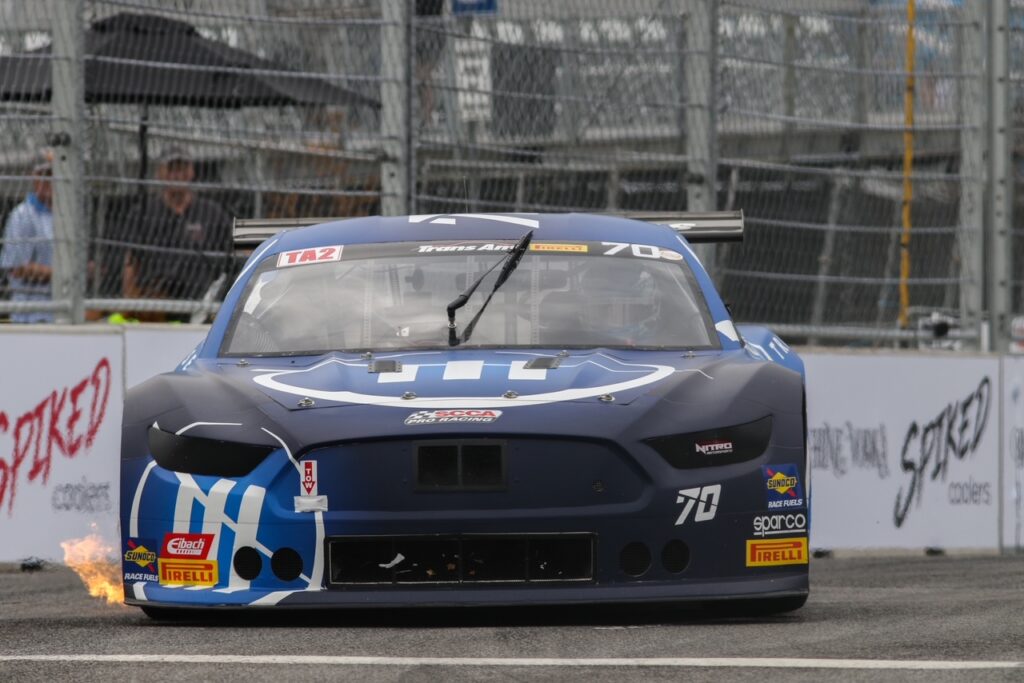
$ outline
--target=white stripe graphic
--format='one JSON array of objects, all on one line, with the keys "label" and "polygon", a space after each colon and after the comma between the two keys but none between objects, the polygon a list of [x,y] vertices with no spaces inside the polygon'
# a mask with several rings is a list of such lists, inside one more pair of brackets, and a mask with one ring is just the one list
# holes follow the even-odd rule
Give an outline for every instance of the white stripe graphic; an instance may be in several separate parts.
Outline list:
[{"label": "white stripe graphic", "polygon": [[303,373],[319,367],[322,363],[309,369],[292,371],[286,370],[276,371],[254,377],[254,382],[267,388],[290,394],[331,401],[401,408],[405,409],[450,408],[499,409],[538,405],[562,401],[578,400],[640,387],[662,380],[676,372],[673,367],[649,364],[637,365],[651,370],[639,378],[595,387],[584,387],[543,393],[522,395],[516,398],[467,396],[461,397],[424,397],[408,400],[395,396],[365,394],[342,390],[334,391],[295,386],[278,381],[277,377]]},{"label": "white stripe graphic", "polygon": [[475,360],[469,361],[450,361],[446,364],[442,380],[476,380],[480,379],[484,365],[484,361]]},{"label": "white stripe graphic", "polygon": [[174,510],[172,532],[177,533],[188,533],[191,525],[191,514],[193,506],[193,501],[199,501],[201,506],[206,507],[207,498],[190,474],[176,473],[179,483]]},{"label": "white stripe graphic", "polygon": [[201,533],[213,535],[214,539],[207,557],[215,560],[218,556],[221,526],[229,521],[225,513],[225,507],[229,493],[235,485],[235,481],[228,479],[220,479],[211,487],[204,512],[203,523]]},{"label": "white stripe graphic", "polygon": [[[1002,670],[1024,668],[1024,663],[1016,661],[890,660],[807,658],[526,658],[468,657],[406,657],[372,656],[288,655],[121,654],[87,654],[59,655],[0,655],[0,661],[142,663],[228,664],[343,665],[360,666],[373,665],[396,666],[551,667],[590,667],[609,668],[632,667],[707,668],[817,669],[952,671],[983,670]],[[256,604],[274,604],[292,591],[283,591],[267,595]]]},{"label": "white stripe graphic", "polygon": [[133,592],[135,599],[140,600],[146,600],[148,599],[145,593],[145,582],[137,582],[132,584]]},{"label": "white stripe graphic", "polygon": [[[235,532],[235,539],[231,557],[242,547],[246,546],[257,547],[256,536],[265,493],[265,488],[252,485],[245,490],[241,504]],[[229,582],[229,588],[236,590],[249,588],[251,582],[241,578],[234,572],[232,567]],[[268,559],[271,554],[267,554]]]},{"label": "white stripe graphic", "polygon": [[524,366],[530,361],[512,361],[509,367],[508,380],[545,380],[547,377],[547,369],[526,369]]},{"label": "white stripe graphic", "polygon": [[241,426],[242,423],[209,422],[194,422],[178,430],[175,434],[180,435],[197,426],[205,425],[218,426]]},{"label": "white stripe graphic", "polygon": [[134,537],[138,537],[139,533],[138,528],[138,515],[141,502],[141,498],[145,483],[151,470],[156,466],[156,462],[154,460],[148,464],[139,480],[133,499],[131,511],[129,536]]},{"label": "white stripe graphic", "polygon": [[398,372],[392,372],[378,373],[378,383],[415,382],[420,365],[416,364],[411,364],[407,365],[403,364],[402,369]]},{"label": "white stripe graphic", "polygon": [[[307,581],[308,590],[320,590],[322,581],[323,549],[324,529],[322,512],[316,512],[315,517],[315,524],[317,539],[311,578],[304,575],[300,577]],[[268,429],[260,428],[279,442],[294,465],[301,481],[303,474],[301,466],[295,459],[285,441]],[[285,596],[295,591],[279,591],[263,597],[251,604],[274,604]],[[272,596],[278,596],[271,602],[261,602],[272,598]]]}]

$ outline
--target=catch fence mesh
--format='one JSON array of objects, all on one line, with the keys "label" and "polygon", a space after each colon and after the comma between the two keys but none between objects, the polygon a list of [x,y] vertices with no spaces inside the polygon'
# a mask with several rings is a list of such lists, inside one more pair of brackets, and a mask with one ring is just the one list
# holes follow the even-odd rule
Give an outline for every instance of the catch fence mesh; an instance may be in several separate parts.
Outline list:
[{"label": "catch fence mesh", "polygon": [[[908,20],[904,2],[867,0],[780,3],[761,0],[504,0],[476,3],[453,0],[410,0],[398,11],[377,0],[0,0],[0,207],[6,217],[31,189],[33,161],[62,128],[49,91],[32,82],[48,71],[56,14],[77,6],[84,43],[84,243],[87,297],[110,305],[128,299],[137,312],[161,307],[145,298],[181,301],[177,317],[195,319],[186,303],[223,296],[217,277],[238,267],[226,235],[232,217],[354,216],[385,212],[745,210],[747,241],[701,252],[738,320],[786,325],[792,337],[810,339],[831,327],[860,326],[862,341],[898,326]],[[967,293],[980,285],[966,255],[980,245],[981,211],[965,211],[962,200],[986,181],[979,167],[963,163],[965,146],[982,135],[985,25],[953,1],[921,3],[917,14],[909,292],[912,321],[939,312],[958,318],[981,315]],[[183,217],[175,211],[184,192],[195,199]],[[394,185],[391,163],[408,182]],[[1012,0],[1011,14],[1021,19],[1021,0]]]}]

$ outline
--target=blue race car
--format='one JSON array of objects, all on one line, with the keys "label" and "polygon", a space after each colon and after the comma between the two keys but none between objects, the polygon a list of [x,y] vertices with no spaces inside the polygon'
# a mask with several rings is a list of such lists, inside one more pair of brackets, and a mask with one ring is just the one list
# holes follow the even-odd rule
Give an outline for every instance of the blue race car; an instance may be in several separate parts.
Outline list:
[{"label": "blue race car", "polygon": [[359,607],[613,603],[727,603],[760,612],[784,612],[803,606],[808,594],[809,497],[803,363],[779,338],[761,327],[736,326],[689,243],[739,239],[744,226],[740,212],[633,216],[566,214],[459,214],[307,221],[240,221],[235,230],[237,246],[254,248],[205,339],[177,369],[129,390],[124,410],[120,497],[125,601],[156,618],[180,617],[183,608]]}]

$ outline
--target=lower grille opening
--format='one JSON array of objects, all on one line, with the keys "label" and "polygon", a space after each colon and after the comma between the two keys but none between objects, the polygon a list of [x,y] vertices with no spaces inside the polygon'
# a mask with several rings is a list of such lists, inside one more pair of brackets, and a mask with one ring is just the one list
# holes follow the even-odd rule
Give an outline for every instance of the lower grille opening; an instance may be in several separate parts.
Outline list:
[{"label": "lower grille opening", "polygon": [[331,585],[452,583],[473,584],[505,582],[540,583],[593,580],[595,538],[593,534],[537,534],[529,535],[403,536],[329,538],[329,576]]}]

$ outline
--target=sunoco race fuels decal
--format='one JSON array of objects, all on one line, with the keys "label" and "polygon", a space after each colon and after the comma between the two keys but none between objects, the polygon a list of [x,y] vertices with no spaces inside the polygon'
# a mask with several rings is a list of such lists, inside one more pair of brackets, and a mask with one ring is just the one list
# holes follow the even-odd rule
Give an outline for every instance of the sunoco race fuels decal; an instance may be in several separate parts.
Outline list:
[{"label": "sunoco race fuels decal", "polygon": [[762,470],[766,488],[767,506],[771,510],[794,508],[803,508],[805,504],[802,486],[799,480],[798,469],[795,464],[762,466]]},{"label": "sunoco race fuels decal", "polygon": [[501,410],[478,409],[447,409],[445,410],[425,410],[412,413],[405,419],[404,424],[409,425],[421,425],[443,423],[491,423],[497,420],[502,414]]},{"label": "sunoco race fuels decal", "polygon": [[123,562],[124,581],[128,582],[139,581],[157,581],[157,554],[155,550],[158,547],[156,543],[148,539],[127,538],[124,545]]}]

